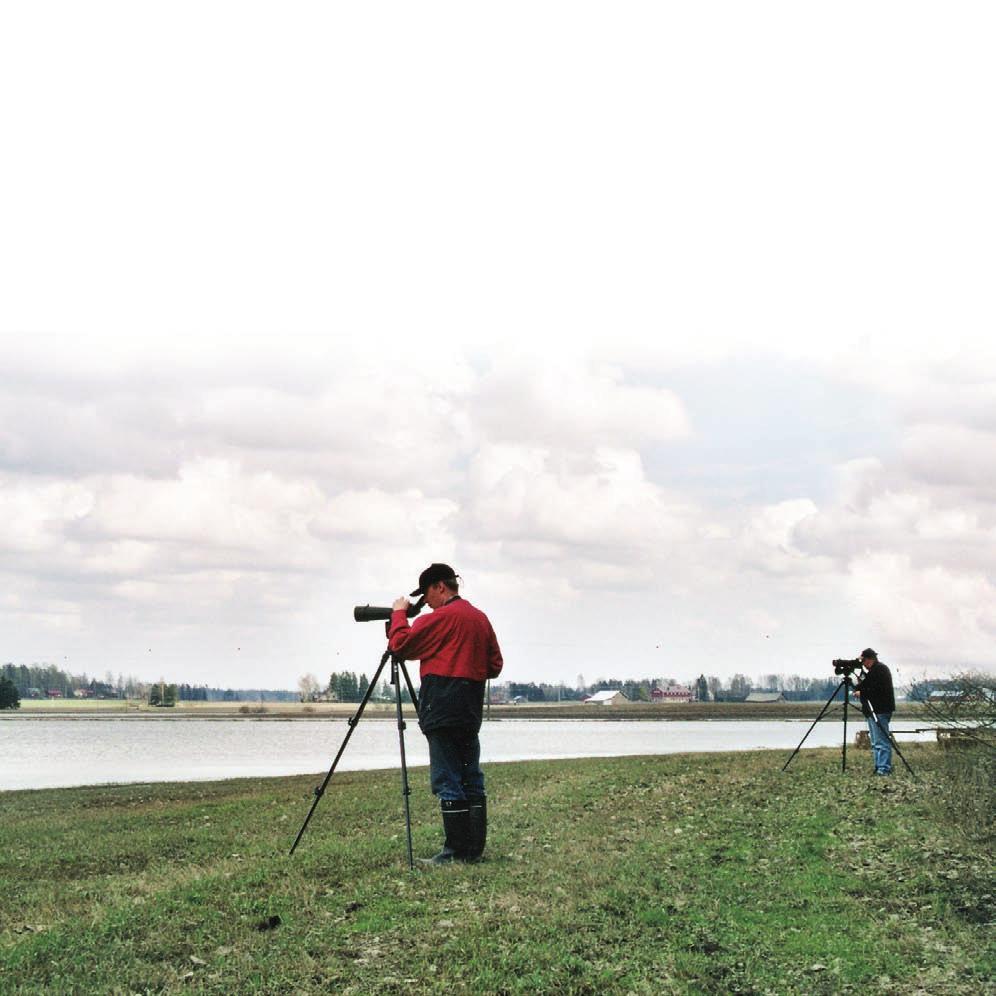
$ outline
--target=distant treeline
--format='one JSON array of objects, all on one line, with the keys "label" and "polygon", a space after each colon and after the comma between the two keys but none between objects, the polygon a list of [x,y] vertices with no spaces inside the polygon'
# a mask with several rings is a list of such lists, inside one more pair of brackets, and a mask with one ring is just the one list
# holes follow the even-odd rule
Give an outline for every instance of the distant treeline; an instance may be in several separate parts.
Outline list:
[{"label": "distant treeline", "polygon": [[600,679],[590,684],[583,683],[582,675],[573,687],[566,684],[504,682],[492,684],[492,700],[522,698],[530,702],[579,701],[602,690],[620,690],[631,702],[651,701],[654,689],[666,690],[686,687],[695,699],[702,701],[742,701],[753,691],[780,692],[787,701],[814,701],[828,698],[840,682],[840,678],[831,672],[828,678],[806,678],[796,675],[768,675],[752,680],[742,674],[736,674],[726,682],[715,676],[702,675],[686,685],[666,677],[650,678]]},{"label": "distant treeline", "polygon": [[299,691],[295,694],[288,693],[293,699],[305,702],[327,701],[350,702],[360,702],[368,692],[369,680],[365,674],[345,672],[332,672],[327,683],[323,686],[313,674],[303,675],[298,682]]},{"label": "distant treeline", "polygon": [[244,689],[221,688],[204,685],[177,684],[166,681],[148,682],[129,676],[106,674],[103,680],[84,675],[73,675],[53,665],[16,665],[9,663],[0,666],[0,675],[13,683],[22,699],[57,697],[65,698],[84,697],[107,699],[149,699],[153,686],[174,685],[179,701],[270,702],[297,701],[298,695],[295,691],[254,688]]},{"label": "distant treeline", "polygon": [[250,701],[289,702],[298,701],[299,695],[295,691],[278,689],[237,689],[203,686],[192,686],[188,684],[177,685],[178,697],[179,701],[236,702],[245,702]]},{"label": "distant treeline", "polygon": [[116,678],[109,673],[101,680],[85,675],[73,675],[53,665],[16,665],[7,662],[0,669],[0,674],[14,684],[22,698],[44,698],[54,694],[59,697],[71,698],[80,692],[92,697],[109,698],[138,697],[144,686],[134,678],[120,675]]},{"label": "distant treeline", "polygon": [[207,694],[206,701],[233,701],[246,702],[250,701],[263,702],[295,702],[299,700],[299,695],[296,691],[281,689],[226,689],[205,687],[204,688]]},{"label": "distant treeline", "polygon": [[360,702],[365,695],[369,687],[369,681],[366,674],[357,674],[353,672],[332,672],[327,688],[328,696],[341,702]]},{"label": "distant treeline", "polygon": [[[700,701],[742,701],[753,691],[780,692],[787,701],[814,701],[828,698],[841,680],[831,672],[830,677],[817,679],[790,676],[770,675],[753,681],[738,673],[725,683],[717,677],[701,675],[690,684],[682,684],[670,678],[651,678],[599,679],[592,683],[585,683],[579,674],[576,685],[529,682],[491,682],[491,701],[497,702],[521,699],[532,702],[580,701],[599,691],[618,688],[632,702],[652,702],[655,688],[664,692],[688,689],[693,699]],[[311,674],[300,678],[298,695],[284,694],[307,702],[327,700],[349,703],[360,702],[368,689],[367,675],[350,672],[333,672],[324,686]],[[386,680],[372,694],[376,700],[393,700],[396,694]],[[407,688],[402,686],[402,701],[409,701]],[[416,692],[418,688],[417,672],[414,677]]]}]

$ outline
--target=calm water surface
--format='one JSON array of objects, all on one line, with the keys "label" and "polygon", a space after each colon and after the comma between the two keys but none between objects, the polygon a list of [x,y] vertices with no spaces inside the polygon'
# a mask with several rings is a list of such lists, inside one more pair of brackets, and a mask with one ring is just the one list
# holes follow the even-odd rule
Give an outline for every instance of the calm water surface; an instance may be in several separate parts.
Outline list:
[{"label": "calm water surface", "polygon": [[[348,731],[346,720],[134,720],[109,718],[88,720],[0,720],[0,790],[31,789],[122,782],[192,781],[326,772]],[[812,721],[705,721],[503,720],[486,722],[481,733],[483,762],[535,759],[774,749],[791,752],[804,736]],[[391,768],[399,765],[398,729],[392,721],[361,719],[336,770]],[[842,744],[842,722],[821,721],[806,740],[806,748]],[[429,764],[425,741],[413,721],[405,733],[407,763],[413,767]],[[860,725],[849,721],[848,741]],[[920,734],[921,740],[933,737],[931,732]]]}]

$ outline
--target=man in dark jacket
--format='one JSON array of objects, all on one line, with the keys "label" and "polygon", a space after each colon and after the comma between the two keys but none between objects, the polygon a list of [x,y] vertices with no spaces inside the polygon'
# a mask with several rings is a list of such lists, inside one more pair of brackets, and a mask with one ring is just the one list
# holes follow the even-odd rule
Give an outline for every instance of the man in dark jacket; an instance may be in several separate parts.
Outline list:
[{"label": "man in dark jacket", "polygon": [[445,838],[443,849],[429,861],[437,865],[456,860],[479,861],[486,842],[487,814],[483,772],[480,766],[479,733],[482,721],[485,682],[499,675],[504,662],[488,616],[460,597],[458,577],[450,566],[436,562],[420,574],[419,584],[410,597],[421,596],[432,610],[431,615],[418,617],[410,626],[407,616],[410,600],[402,596],[393,603],[388,629],[389,650],[403,658],[420,660],[419,724],[429,743],[431,791],[440,799]]},{"label": "man in dark jacket", "polygon": [[875,775],[890,776],[892,769],[892,747],[889,730],[889,726],[895,707],[894,689],[890,671],[886,665],[879,661],[875,651],[868,647],[861,654],[862,665],[865,670],[856,692],[860,697],[862,711],[868,722],[871,742]]}]

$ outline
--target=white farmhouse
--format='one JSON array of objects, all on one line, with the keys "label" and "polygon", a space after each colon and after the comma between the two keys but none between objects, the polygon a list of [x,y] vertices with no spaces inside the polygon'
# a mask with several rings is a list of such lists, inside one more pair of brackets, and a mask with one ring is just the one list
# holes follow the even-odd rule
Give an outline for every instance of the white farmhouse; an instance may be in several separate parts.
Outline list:
[{"label": "white farmhouse", "polygon": [[614,705],[623,703],[629,701],[621,691],[617,690],[605,690],[597,692],[585,700],[585,704],[608,705]]}]

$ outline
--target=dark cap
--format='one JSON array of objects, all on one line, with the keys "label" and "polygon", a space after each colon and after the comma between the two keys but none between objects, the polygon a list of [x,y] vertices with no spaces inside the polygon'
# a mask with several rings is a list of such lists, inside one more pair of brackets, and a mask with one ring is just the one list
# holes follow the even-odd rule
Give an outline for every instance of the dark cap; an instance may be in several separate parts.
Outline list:
[{"label": "dark cap", "polygon": [[863,650],[861,654],[861,659],[863,660],[867,659],[878,660],[878,655],[872,648],[868,648]]},{"label": "dark cap", "polygon": [[454,571],[450,566],[440,563],[433,563],[419,575],[419,587],[410,593],[412,597],[424,595],[429,587],[440,581],[456,582],[457,577]]}]

